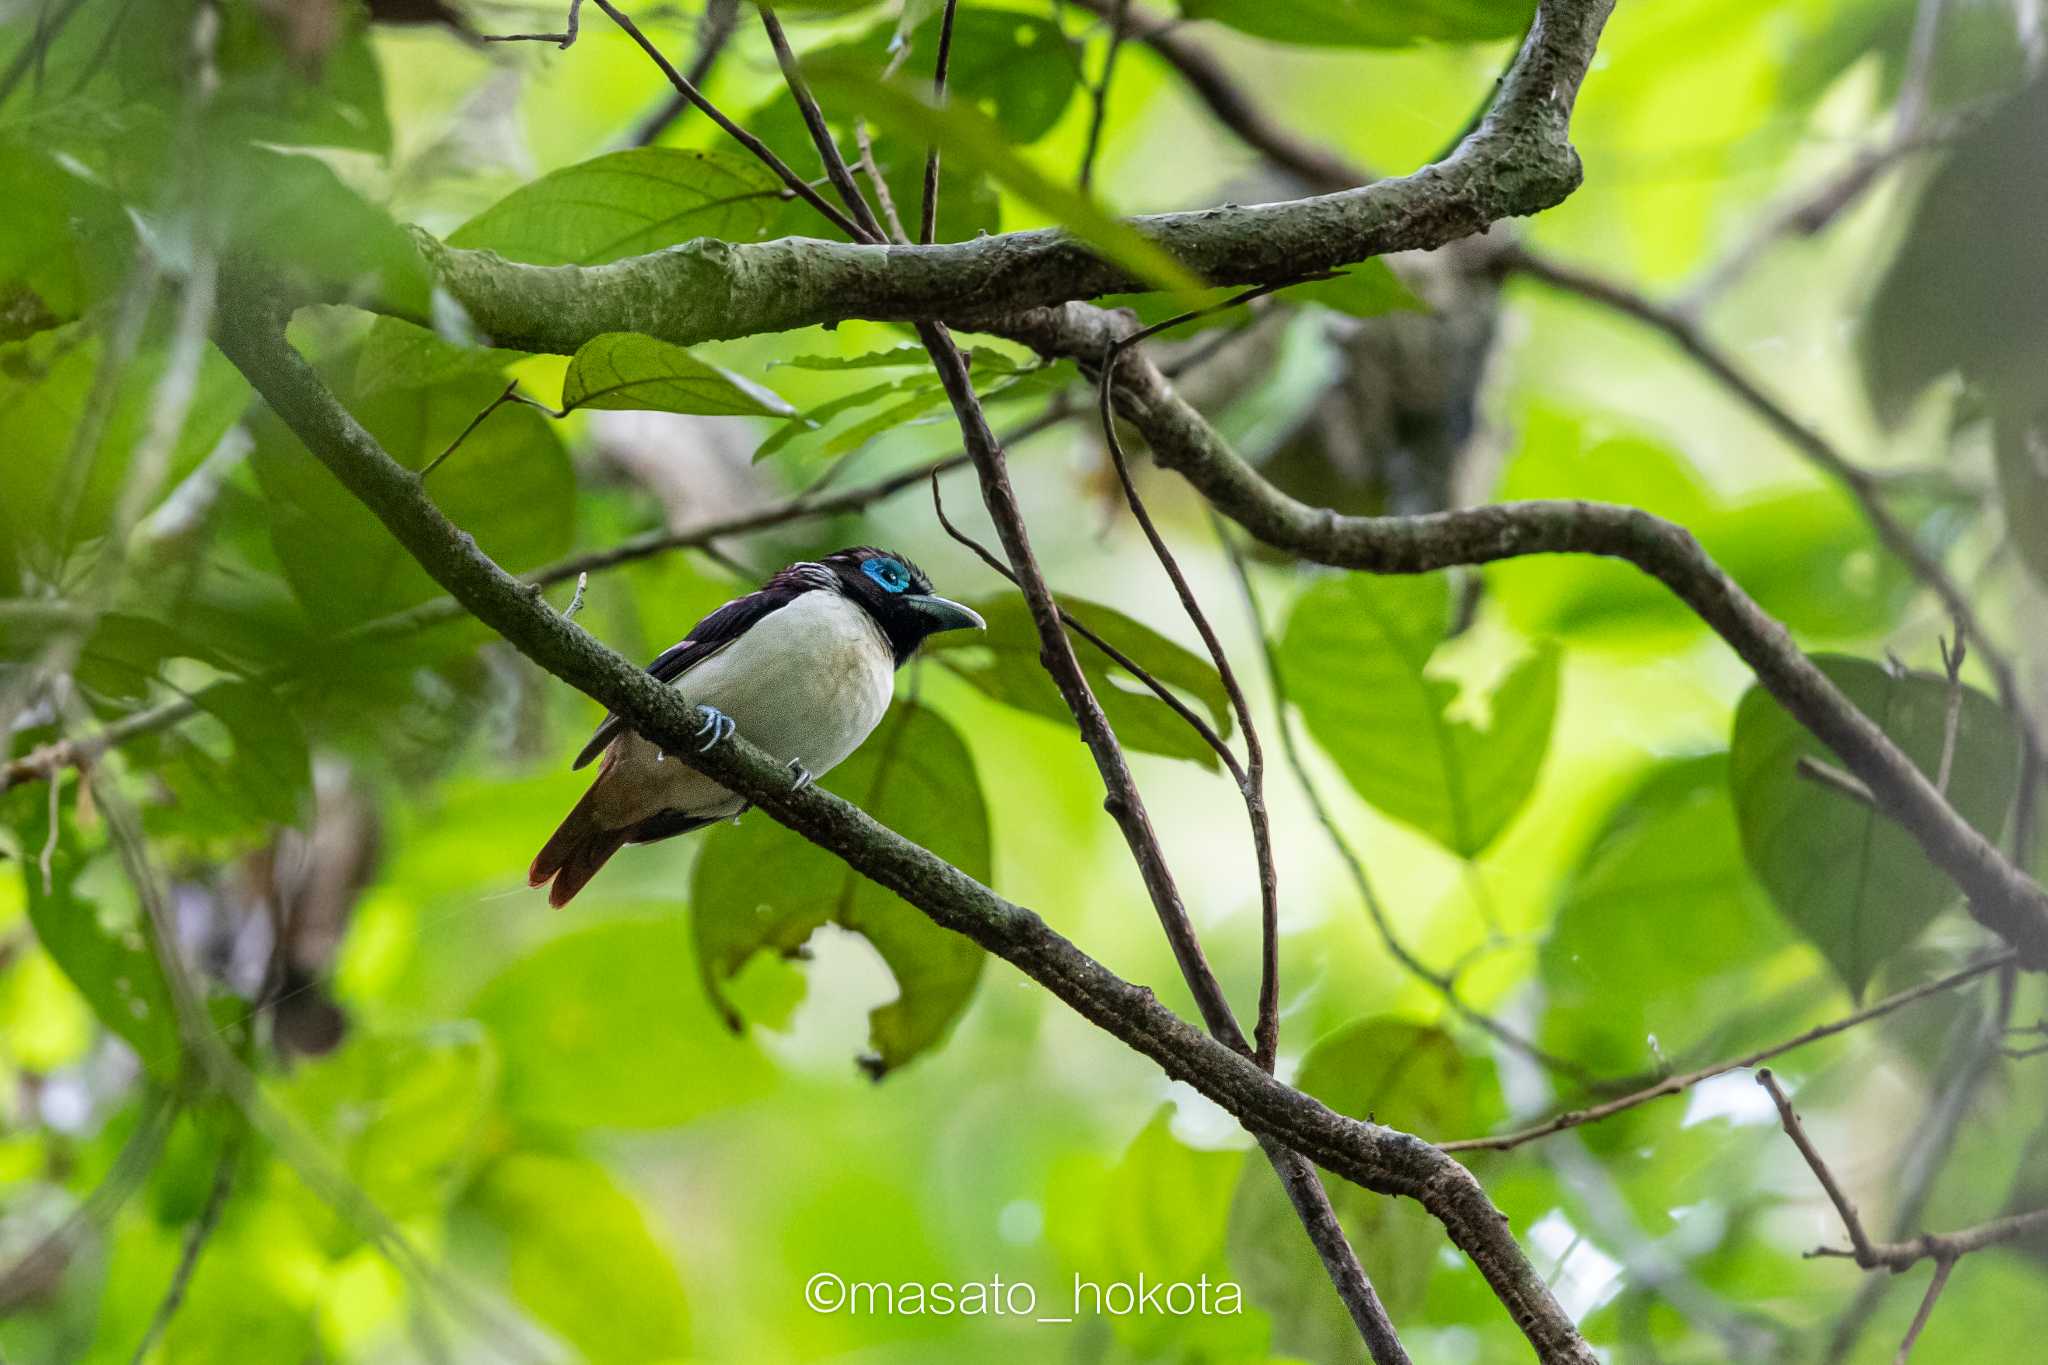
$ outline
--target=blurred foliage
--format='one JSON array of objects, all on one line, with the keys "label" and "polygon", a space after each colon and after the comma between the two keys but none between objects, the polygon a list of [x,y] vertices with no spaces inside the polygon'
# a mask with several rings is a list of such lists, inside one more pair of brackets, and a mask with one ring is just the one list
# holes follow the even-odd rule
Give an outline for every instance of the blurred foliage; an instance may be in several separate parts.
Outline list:
[{"label": "blurred foliage", "polygon": [[[689,347],[617,332],[556,358],[491,347],[433,286],[412,230],[537,266],[597,265],[690,243],[836,234],[697,112],[635,139],[670,87],[594,6],[572,48],[474,38],[558,28],[565,8],[538,0],[11,0],[0,26],[0,710],[11,760],[109,724],[140,729],[93,767],[0,793],[0,1359],[128,1363],[177,1282],[183,1291],[144,1365],[255,1361],[1356,1361],[1361,1349],[1263,1158],[1225,1117],[968,944],[761,816],[623,855],[561,915],[522,885],[526,861],[585,780],[565,768],[597,710],[433,602],[439,591],[205,342],[208,299],[254,274],[304,300],[292,336],[356,416],[481,548],[514,572],[905,471],[958,449],[945,394],[904,326],[868,323]],[[1405,579],[1252,564],[1306,756],[1403,943],[1469,1004],[1605,1085],[1634,1084],[1769,1044],[1975,959],[1988,942],[1907,838],[1793,763],[1824,754],[1660,585],[1624,564],[1562,555]],[[1674,0],[1618,7],[1574,117],[1585,187],[1516,233],[1662,296],[1892,133],[1899,101],[1921,96],[1951,140],[1908,156],[1820,230],[1771,240],[1697,316],[1758,383],[1847,451],[2036,681],[2048,567],[2048,412],[2043,412],[2042,37],[2004,0]],[[2018,742],[1974,660],[1959,693],[1931,669],[1950,624],[1845,493],[1681,356],[1583,301],[1499,280],[1461,249],[1360,267],[1206,316],[1151,343],[1216,426],[1291,487],[1357,494],[1403,460],[1433,498],[1621,501],[1681,522],[1991,838],[2010,838]],[[1189,1018],[1194,1014],[1015,592],[944,536],[913,478],[893,497],[593,573],[577,622],[641,659],[776,566],[847,544],[900,547],[991,627],[935,639],[876,735],[822,784],[1015,899]],[[1074,189],[1110,53],[1100,5],[966,0],[944,109],[929,101],[936,0],[793,0],[780,7],[842,146],[862,146],[914,232],[929,142],[942,148],[941,240],[1063,224],[1162,288],[1109,300],[1150,324],[1229,299],[1165,264],[1124,215],[1296,196],[1293,181],[1232,139],[1146,43],[1118,52],[1090,194]],[[1836,1230],[1758,1090],[1739,1072],[1593,1126],[1470,1163],[1595,1347],[1613,1360],[1820,1359],[1865,1279],[1799,1253]],[[1142,463],[1137,475],[1226,643],[1266,739],[1282,902],[1283,1074],[1336,1110],[1445,1140],[1523,1124],[1595,1096],[1479,1027],[1389,953],[1285,764],[1256,638],[1201,509]],[[2039,984],[1991,977],[1773,1060],[1876,1231],[1953,1228],[2048,1199]],[[1529,0],[1184,0],[1136,7],[1206,51],[1277,124],[1382,174],[1413,171],[1483,106]],[[1127,516],[1091,421],[1011,446],[1023,507],[1062,602],[1241,749],[1223,682]],[[1083,642],[1077,651],[1140,780],[1211,961],[1240,1005],[1256,994],[1258,895],[1239,797],[1208,744],[1140,680]],[[1340,1218],[1419,1363],[1521,1359],[1521,1339],[1478,1275],[1416,1206],[1327,1182]],[[1914,1361],[2031,1360],[2048,1322],[2039,1243],[1962,1261]],[[819,162],[747,6],[704,88],[806,178]],[[998,429],[1093,404],[1093,379],[991,337],[961,337]],[[877,1285],[1031,1285],[1033,1312],[821,1313],[803,1295],[820,1272]],[[242,1086],[212,1085],[172,1010],[172,952]],[[1235,1288],[1206,1313],[1114,1311],[1101,1296],[1140,1281]],[[164,943],[125,871],[107,798],[134,805],[170,937]],[[1925,1270],[1884,1291],[1846,1359],[1890,1360]],[[636,12],[652,41],[687,66],[703,3]],[[991,540],[966,479],[948,475],[951,516]]]}]

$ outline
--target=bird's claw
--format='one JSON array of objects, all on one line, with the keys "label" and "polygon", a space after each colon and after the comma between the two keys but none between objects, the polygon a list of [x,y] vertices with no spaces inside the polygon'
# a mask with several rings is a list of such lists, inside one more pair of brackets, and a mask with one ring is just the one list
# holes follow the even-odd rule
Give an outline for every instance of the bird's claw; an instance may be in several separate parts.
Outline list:
[{"label": "bird's claw", "polygon": [[798,758],[793,758],[787,765],[788,770],[792,775],[794,782],[791,789],[792,793],[802,791],[814,783],[815,777]]},{"label": "bird's claw", "polygon": [[736,722],[715,707],[703,706],[705,721],[696,733],[696,737],[705,741],[697,747],[699,753],[708,752],[731,737],[736,732]]}]

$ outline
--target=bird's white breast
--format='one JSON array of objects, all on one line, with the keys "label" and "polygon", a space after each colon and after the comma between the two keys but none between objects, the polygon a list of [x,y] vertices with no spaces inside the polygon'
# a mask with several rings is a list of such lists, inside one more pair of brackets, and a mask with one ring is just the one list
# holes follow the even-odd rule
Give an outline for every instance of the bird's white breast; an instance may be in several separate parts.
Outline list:
[{"label": "bird's white breast", "polygon": [[[869,613],[836,591],[809,591],[753,624],[740,638],[672,683],[691,704],[718,708],[734,721],[739,734],[783,761],[798,760],[814,776],[821,776],[846,758],[880,724],[893,694],[894,654]],[[623,824],[664,808],[714,815],[735,812],[741,803],[726,790],[679,762],[655,762],[655,746],[631,735],[623,737],[615,792],[619,810],[606,823]]]}]

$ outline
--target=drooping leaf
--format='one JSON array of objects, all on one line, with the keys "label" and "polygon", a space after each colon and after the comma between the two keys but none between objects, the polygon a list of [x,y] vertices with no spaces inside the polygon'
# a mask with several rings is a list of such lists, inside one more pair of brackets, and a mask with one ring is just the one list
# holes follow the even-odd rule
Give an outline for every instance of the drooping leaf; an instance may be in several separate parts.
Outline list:
[{"label": "drooping leaf", "polygon": [[773,392],[720,367],[699,360],[683,348],[638,333],[604,333],[583,344],[571,360],[564,383],[563,404],[566,410],[581,408],[652,410],[702,415],[792,417],[797,411]]},{"label": "drooping leaf", "polygon": [[511,1291],[542,1322],[561,1335],[590,1365],[637,1365],[684,1357],[692,1347],[686,1291],[670,1254],[656,1241],[641,1210],[602,1167],[584,1157],[517,1151],[498,1160],[485,1173],[472,1197],[477,1208],[496,1225],[505,1243]]},{"label": "drooping leaf", "polygon": [[447,237],[451,247],[489,249],[513,260],[539,264],[597,265],[703,237],[739,242],[761,240],[782,212],[781,182],[751,157],[734,153],[647,146],[614,152],[557,170],[521,187]]},{"label": "drooping leaf", "polygon": [[[979,599],[972,604],[989,624],[986,633],[938,635],[927,642],[926,651],[980,691],[998,701],[1067,726],[1073,724],[1070,710],[1040,663],[1040,640],[1027,603],[1015,592]],[[1087,641],[1075,638],[1075,653],[1120,742],[1128,748],[1199,762],[1217,772],[1221,764],[1213,750],[1181,718]],[[1232,714],[1219,676],[1210,662],[1118,611],[1080,599],[1061,597],[1059,605],[1160,680],[1205,708],[1216,731],[1226,738],[1231,734]]]},{"label": "drooping leaf", "polygon": [[[852,872],[843,862],[780,826],[757,817],[710,831],[692,876],[691,905],[697,955],[706,990],[737,1025],[722,989],[758,951],[791,953],[829,921],[867,937],[897,980],[898,996],[870,1014],[871,1069],[879,1077],[939,1043],[969,1002],[982,968],[982,949],[936,925],[900,898]],[[988,880],[991,856],[988,815],[970,751],[938,713],[913,703],[899,701],[872,737],[820,782],[907,838],[933,851],[979,880]]]},{"label": "drooping leaf", "polygon": [[[1832,764],[1835,757],[1757,684],[1746,693],[1736,713],[1730,752],[1730,780],[1745,856],[1786,920],[1821,952],[1850,991],[1858,996],[1882,961],[1911,944],[1935,916],[1958,899],[1955,887],[1902,828],[1850,797],[1797,773],[1801,756]],[[1951,688],[1945,678],[1923,673],[1894,674],[1880,665],[1845,656],[1817,656],[1814,663],[1932,779],[1939,771]],[[1973,688],[1964,687],[1947,794],[1958,814],[1989,837],[1997,837],[2016,783],[2019,744],[1999,705]]]},{"label": "drooping leaf", "polygon": [[484,987],[469,1010],[494,1037],[502,1063],[504,1107],[521,1121],[565,1129],[670,1127],[759,1094],[772,1079],[767,1065],[755,1052],[730,1038],[688,988],[694,955],[689,928],[670,906],[657,916],[596,925],[556,938],[515,962]]},{"label": "drooping leaf", "polygon": [[[1433,1138],[1475,1131],[1499,1106],[1490,1064],[1466,1058],[1446,1033],[1429,1026],[1380,1016],[1357,1021],[1320,1040],[1302,1062],[1296,1086],[1339,1112]],[[1250,1301],[1272,1316],[1276,1351],[1314,1361],[1363,1361],[1366,1357],[1359,1336],[1268,1163],[1254,1156],[1246,1161],[1231,1204],[1228,1246],[1231,1267]],[[1376,1195],[1347,1183],[1325,1180],[1338,1217],[1376,1290],[1396,1322],[1409,1318],[1420,1308],[1439,1264],[1442,1227],[1414,1203]]]},{"label": "drooping leaf", "polygon": [[1281,42],[1323,46],[1403,47],[1421,41],[1466,42],[1515,37],[1527,27],[1534,7],[1533,0],[1418,0],[1414,4],[1393,0],[1299,0],[1285,4],[1264,3],[1260,0],[1180,0],[1181,11],[1190,19],[1210,19],[1255,36]]},{"label": "drooping leaf", "polygon": [[1558,695],[1559,665],[1557,650],[1546,644],[1507,672],[1490,697],[1490,721],[1483,727],[1449,714],[1461,691],[1457,684],[1429,675],[1428,665],[1450,622],[1449,584],[1443,576],[1385,577],[1352,574],[1324,579],[1302,595],[1290,617],[1281,651],[1289,687],[1309,729],[1361,796],[1383,812],[1421,830],[1455,853],[1469,857],[1483,851],[1518,812],[1532,791],[1548,745]]}]

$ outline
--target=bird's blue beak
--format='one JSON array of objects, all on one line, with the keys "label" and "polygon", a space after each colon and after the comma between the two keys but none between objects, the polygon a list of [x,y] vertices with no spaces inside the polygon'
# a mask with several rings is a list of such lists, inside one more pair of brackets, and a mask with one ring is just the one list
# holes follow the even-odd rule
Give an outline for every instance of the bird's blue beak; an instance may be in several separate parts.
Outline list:
[{"label": "bird's blue beak", "polygon": [[966,628],[986,630],[986,623],[980,615],[964,605],[936,595],[910,595],[901,599],[903,605],[916,612],[927,624],[927,634]]}]

